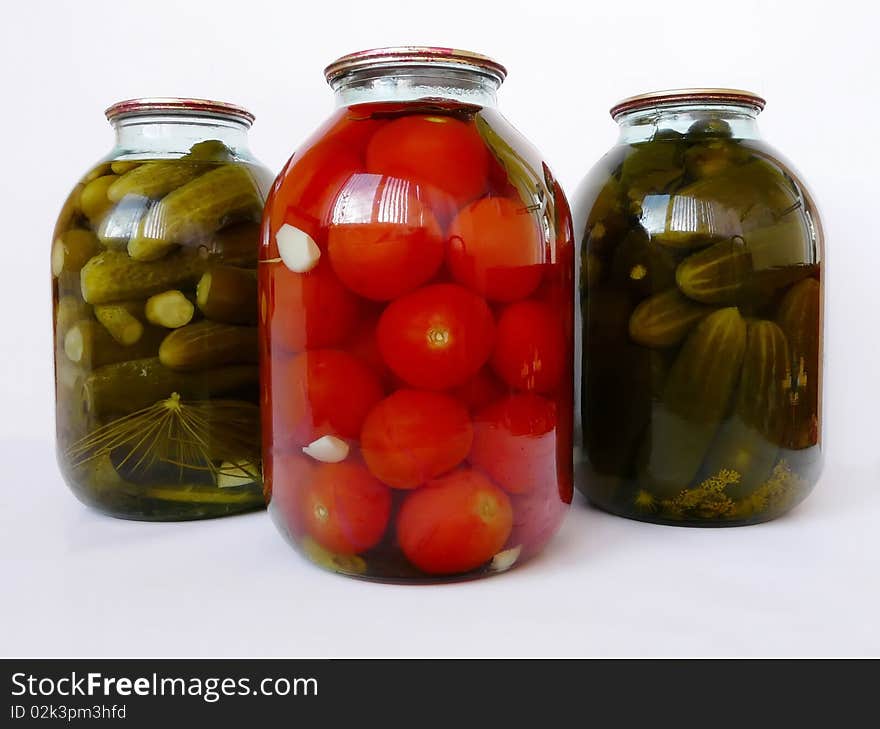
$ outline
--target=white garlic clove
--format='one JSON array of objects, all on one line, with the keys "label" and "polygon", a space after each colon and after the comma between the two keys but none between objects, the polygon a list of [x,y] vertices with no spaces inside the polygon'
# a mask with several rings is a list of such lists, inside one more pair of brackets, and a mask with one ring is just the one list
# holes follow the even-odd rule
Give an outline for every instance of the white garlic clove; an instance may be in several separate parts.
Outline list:
[{"label": "white garlic clove", "polygon": [[349,453],[350,447],[346,441],[335,436],[328,435],[320,438],[314,441],[302,449],[305,454],[319,461],[327,463],[337,463],[345,460]]},{"label": "white garlic clove", "polygon": [[321,256],[321,252],[314,239],[305,232],[294,226],[285,223],[276,233],[275,238],[281,259],[291,271],[303,273],[313,269],[317,264]]},{"label": "white garlic clove", "polygon": [[519,545],[500,552],[494,556],[489,566],[489,570],[495,572],[501,572],[510,569],[516,562],[522,550],[522,545]]}]

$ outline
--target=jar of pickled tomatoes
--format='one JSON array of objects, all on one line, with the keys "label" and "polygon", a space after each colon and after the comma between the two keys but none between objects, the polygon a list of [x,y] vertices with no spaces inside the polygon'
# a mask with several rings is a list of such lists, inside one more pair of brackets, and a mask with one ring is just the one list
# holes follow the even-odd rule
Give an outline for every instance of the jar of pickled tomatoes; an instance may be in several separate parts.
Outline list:
[{"label": "jar of pickled tomatoes", "polygon": [[471,578],[505,570],[537,553],[557,530],[572,494],[572,427],[573,237],[567,200],[540,155],[496,110],[496,93],[507,72],[499,63],[478,54],[448,49],[407,47],[365,51],[340,58],[324,71],[338,103],[332,117],[294,154],[275,182],[265,209],[259,266],[264,470],[270,513],[281,531],[307,558],[333,571],[376,580],[431,582]]}]

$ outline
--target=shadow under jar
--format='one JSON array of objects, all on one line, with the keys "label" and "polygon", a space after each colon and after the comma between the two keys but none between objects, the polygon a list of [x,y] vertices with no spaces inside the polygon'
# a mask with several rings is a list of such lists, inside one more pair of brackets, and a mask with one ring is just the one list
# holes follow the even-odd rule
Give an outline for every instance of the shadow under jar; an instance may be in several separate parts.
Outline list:
[{"label": "shadow under jar", "polygon": [[105,112],[117,135],[113,150],[81,178],[65,202],[55,228],[51,253],[55,346],[57,450],[61,472],[79,500],[114,516],[147,520],[179,520],[221,516],[263,507],[260,469],[256,270],[262,204],[272,175],[251,156],[246,139],[253,115],[233,105],[203,100],[163,98],[123,101]]},{"label": "shadow under jar", "polygon": [[743,525],[770,520],[797,505],[815,485],[822,466],[820,444],[822,335],[822,232],[813,201],[792,167],[761,139],[755,121],[765,102],[752,93],[721,89],[695,89],[653,93],[623,101],[610,111],[621,128],[618,143],[591,171],[576,194],[575,225],[580,238],[578,389],[579,413],[576,446],[577,486],[596,506],[623,516],[661,523],[697,526]]},{"label": "shadow under jar", "polygon": [[261,318],[264,460],[270,514],[286,537],[313,562],[334,571],[370,579],[407,582],[454,581],[503,571],[537,553],[556,531],[571,499],[573,286],[573,245],[567,201],[540,156],[495,110],[495,93],[506,72],[497,63],[476,54],[445,49],[402,48],[374,50],[341,58],[325,70],[339,107],[324,126],[293,156],[276,181],[266,206],[259,273]]}]

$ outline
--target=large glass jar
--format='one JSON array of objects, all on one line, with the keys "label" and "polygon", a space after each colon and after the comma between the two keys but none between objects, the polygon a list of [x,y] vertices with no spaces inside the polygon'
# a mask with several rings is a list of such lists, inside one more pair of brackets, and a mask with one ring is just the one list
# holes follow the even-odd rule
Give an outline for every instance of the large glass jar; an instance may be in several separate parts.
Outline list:
[{"label": "large glass jar", "polygon": [[142,99],[117,103],[105,112],[116,133],[116,146],[80,179],[64,204],[54,231],[51,257],[55,344],[57,450],[60,468],[69,486],[82,501],[114,516],[148,520],[175,520],[220,516],[263,507],[260,462],[256,273],[260,216],[272,175],[251,156],[246,137],[253,115],[233,105],[193,99]]},{"label": "large glass jar", "polygon": [[653,93],[623,101],[610,112],[621,128],[618,143],[590,172],[576,196],[576,231],[580,238],[579,432],[576,438],[577,486],[597,506],[627,517],[680,525],[741,525],[769,520],[798,504],[815,485],[821,468],[822,232],[813,201],[792,167],[760,138],[755,119],[765,102],[752,93],[720,89],[697,89]]},{"label": "large glass jar", "polygon": [[506,72],[499,64],[476,54],[445,49],[399,48],[352,54],[330,65],[325,74],[336,95],[337,111],[293,156],[276,181],[266,206],[259,271],[262,349],[264,462],[270,512],[285,536],[314,562],[335,571],[378,580],[435,581],[466,578],[502,571],[538,552],[557,529],[571,496],[573,240],[566,199],[540,156],[496,110],[496,92]]}]

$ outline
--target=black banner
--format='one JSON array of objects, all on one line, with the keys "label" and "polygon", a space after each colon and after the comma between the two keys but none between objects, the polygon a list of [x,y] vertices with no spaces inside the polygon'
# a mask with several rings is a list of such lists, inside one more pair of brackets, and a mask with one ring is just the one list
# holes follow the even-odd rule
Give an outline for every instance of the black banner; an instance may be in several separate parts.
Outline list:
[{"label": "black banner", "polygon": [[0,727],[101,722],[135,727],[220,726],[263,727],[270,721],[291,725],[333,727],[356,720],[358,726],[418,726],[449,722],[456,729],[473,726],[478,718],[488,726],[550,726],[563,719],[588,726],[601,718],[597,725],[630,726],[638,721],[690,723],[694,720],[726,725],[736,721],[764,725],[775,715],[788,727],[799,714],[840,724],[847,716],[857,717],[859,701],[867,701],[876,682],[876,662],[848,665],[843,682],[839,662],[786,661],[578,660],[337,660],[5,659],[3,663],[5,704],[0,715]]}]

